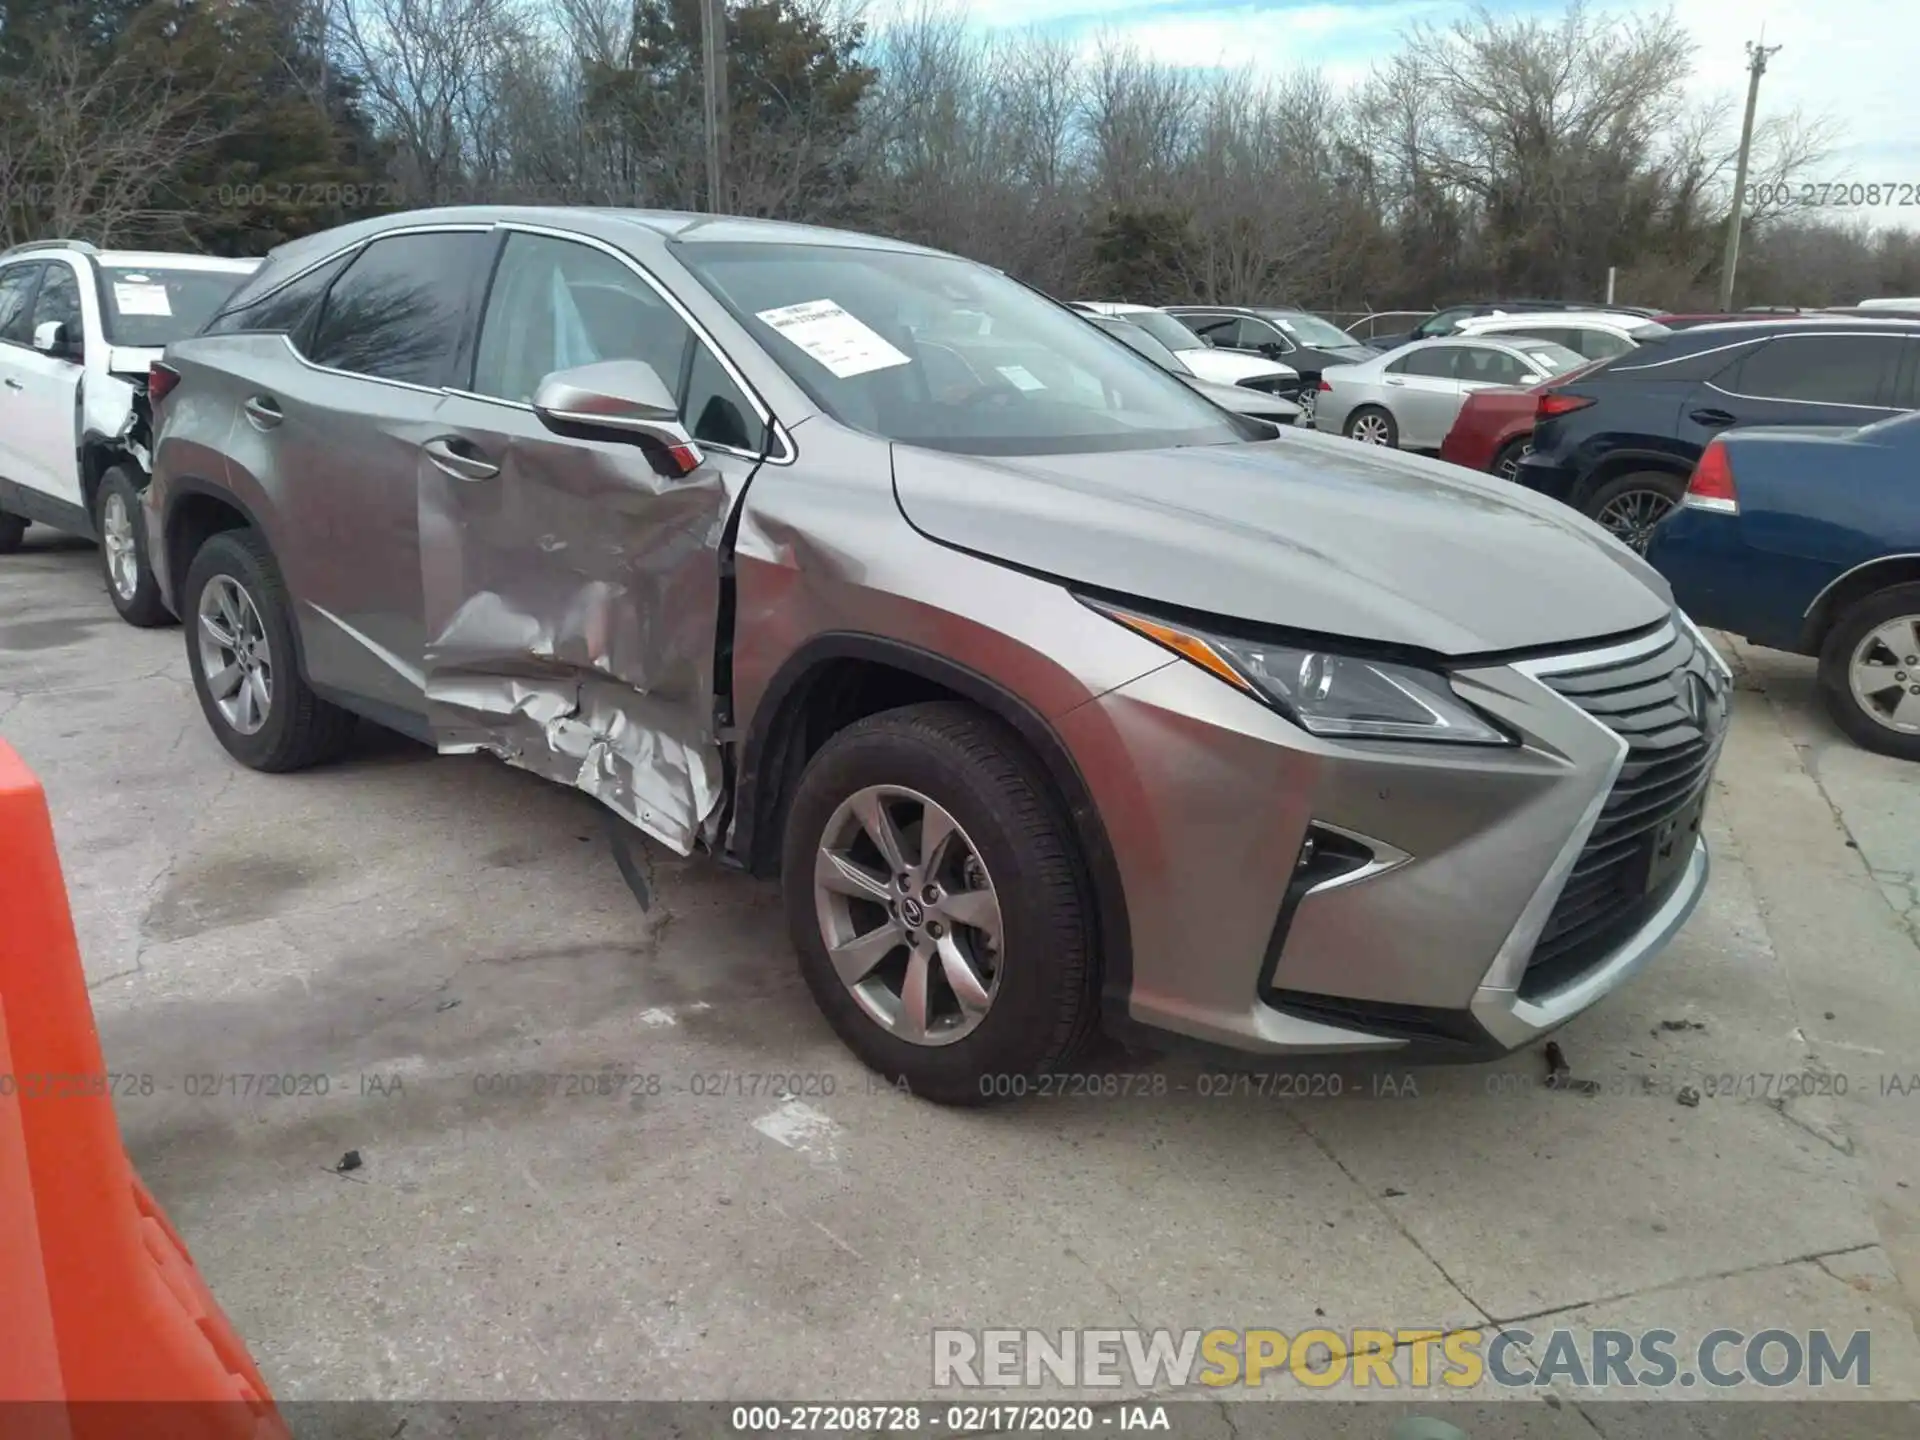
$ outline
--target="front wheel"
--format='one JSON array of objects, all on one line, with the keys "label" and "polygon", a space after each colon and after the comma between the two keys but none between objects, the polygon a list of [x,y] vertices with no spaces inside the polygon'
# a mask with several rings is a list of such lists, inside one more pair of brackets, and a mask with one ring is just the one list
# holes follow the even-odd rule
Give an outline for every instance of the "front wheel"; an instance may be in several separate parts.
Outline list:
[{"label": "front wheel", "polygon": [[1678,476],[1658,471],[1643,471],[1617,476],[1598,487],[1588,499],[1585,513],[1638,553],[1645,554],[1655,529],[1679,503],[1686,491],[1686,482]]},{"label": "front wheel", "polygon": [[0,511],[0,554],[9,554],[18,550],[29,523],[25,518]]},{"label": "front wheel", "polygon": [[1345,434],[1350,438],[1365,444],[1393,447],[1398,445],[1397,425],[1393,416],[1384,409],[1374,406],[1363,406],[1353,412],[1346,421]]},{"label": "front wheel", "polygon": [[1829,633],[1820,657],[1820,685],[1830,714],[1843,731],[1863,748],[1909,760],[1920,760],[1920,584],[1895,585],[1863,598],[1845,611]]},{"label": "front wheel", "polygon": [[353,714],[320,698],[305,681],[297,663],[288,596],[276,564],[264,541],[250,528],[214,534],[193,557],[180,596],[192,680],[206,718],[223,747],[240,762],[256,770],[276,772],[305,768],[339,756],[349,743],[355,723]]},{"label": "front wheel", "polygon": [[868,716],[829,739],[806,767],[788,812],[783,846],[783,889],[789,927],[806,982],[835,1032],[864,1064],[936,1102],[962,1105],[1024,1094],[1031,1078],[1061,1068],[1082,1048],[1094,1024],[1096,1001],[1089,900],[1071,831],[1038,766],[1015,733],[970,706],[939,701]]},{"label": "front wheel", "polygon": [[131,625],[143,628],[161,627],[172,621],[150,567],[139,489],[130,470],[117,464],[104,471],[95,498],[95,525],[100,541],[103,570],[110,599],[119,615]]}]

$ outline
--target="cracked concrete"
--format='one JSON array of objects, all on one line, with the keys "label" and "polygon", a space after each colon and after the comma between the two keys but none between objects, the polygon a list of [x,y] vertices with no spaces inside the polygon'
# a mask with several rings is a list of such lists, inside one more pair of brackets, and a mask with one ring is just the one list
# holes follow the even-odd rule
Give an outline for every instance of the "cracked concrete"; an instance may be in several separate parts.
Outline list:
[{"label": "cracked concrete", "polygon": [[[652,909],[642,912],[614,866],[594,802],[482,757],[441,758],[369,728],[343,764],[296,776],[259,776],[231,764],[197,713],[178,631],[132,631],[110,615],[90,549],[44,543],[34,530],[27,553],[0,560],[0,729],[47,785],[110,1068],[153,1080],[119,1104],[129,1148],[283,1399],[927,1395],[933,1327],[1489,1327],[1829,1328],[1872,1332],[1874,1395],[1920,1397],[1912,1298],[1920,1289],[1920,1093],[1888,1092],[1880,1077],[1919,1072],[1920,969],[1902,888],[1920,871],[1919,777],[1837,741],[1794,668],[1748,655],[1730,747],[1708,818],[1716,871],[1706,903],[1665,958],[1557,1038],[1592,1093],[1548,1089],[1538,1052],[1472,1070],[1355,1066],[1340,1097],[1283,1100],[1212,1095],[1192,1062],[1103,1051],[1090,1064],[1152,1081],[1124,1099],[1047,1099],[985,1112],[942,1112],[871,1083],[827,1031],[794,970],[775,888],[648,847]],[[1566,1386],[1458,1413],[1473,1438],[1671,1434],[1606,1396]],[[1190,1434],[1381,1436],[1385,1425],[1334,1405],[1309,1433],[1292,1407],[1202,1405]],[[830,1144],[781,1143],[775,1076],[799,1088]],[[365,1162],[351,1177],[331,1168],[348,1148]]]}]

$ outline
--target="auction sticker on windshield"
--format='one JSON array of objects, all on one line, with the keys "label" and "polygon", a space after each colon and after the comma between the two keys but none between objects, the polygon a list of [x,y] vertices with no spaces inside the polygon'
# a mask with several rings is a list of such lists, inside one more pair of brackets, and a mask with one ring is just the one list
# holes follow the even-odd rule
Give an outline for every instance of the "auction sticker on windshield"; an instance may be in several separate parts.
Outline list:
[{"label": "auction sticker on windshield", "polygon": [[113,285],[115,305],[119,313],[125,316],[172,316],[168,294],[164,286],[137,278],[129,281],[115,281]]},{"label": "auction sticker on windshield", "polygon": [[832,300],[823,299],[757,312],[758,317],[840,379],[910,363],[910,358]]}]

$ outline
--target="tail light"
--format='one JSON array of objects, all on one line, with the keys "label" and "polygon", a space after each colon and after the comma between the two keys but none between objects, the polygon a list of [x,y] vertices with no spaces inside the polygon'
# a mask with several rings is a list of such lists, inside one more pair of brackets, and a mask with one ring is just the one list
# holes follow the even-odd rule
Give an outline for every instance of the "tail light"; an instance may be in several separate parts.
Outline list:
[{"label": "tail light", "polygon": [[1317,387],[1317,391],[1321,393],[1331,393],[1333,388],[1329,380],[1323,377],[1319,381]]},{"label": "tail light", "polygon": [[1547,420],[1591,406],[1595,401],[1590,397],[1564,393],[1548,392],[1539,395],[1536,404],[1536,425]]},{"label": "tail light", "polygon": [[150,364],[147,392],[150,405],[159,403],[176,387],[180,380],[180,373],[162,362],[155,361]]},{"label": "tail light", "polygon": [[1739,508],[1732,470],[1725,445],[1716,439],[1708,445],[1697,463],[1682,502],[1682,507],[1724,514],[1739,514]]}]

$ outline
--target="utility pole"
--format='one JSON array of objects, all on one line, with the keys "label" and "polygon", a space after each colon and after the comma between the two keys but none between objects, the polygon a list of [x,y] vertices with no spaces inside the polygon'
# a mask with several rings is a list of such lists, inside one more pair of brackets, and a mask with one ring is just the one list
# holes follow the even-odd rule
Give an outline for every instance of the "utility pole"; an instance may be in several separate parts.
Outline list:
[{"label": "utility pole", "polygon": [[702,0],[702,28],[704,71],[704,114],[707,179],[707,208],[710,213],[722,213],[725,209],[724,177],[726,161],[726,136],[729,113],[726,96],[725,0]]},{"label": "utility pole", "polygon": [[1723,312],[1731,312],[1740,238],[1745,182],[1748,170],[1759,83],[1767,67],[1769,57],[1782,47],[1749,42],[1745,44],[1749,57],[1749,85],[1737,162],[1721,277],[1720,307]]}]

